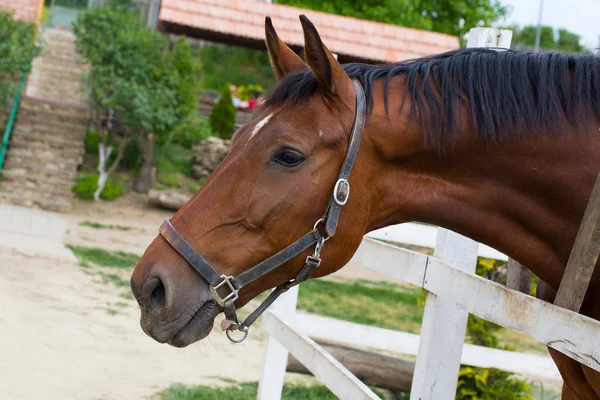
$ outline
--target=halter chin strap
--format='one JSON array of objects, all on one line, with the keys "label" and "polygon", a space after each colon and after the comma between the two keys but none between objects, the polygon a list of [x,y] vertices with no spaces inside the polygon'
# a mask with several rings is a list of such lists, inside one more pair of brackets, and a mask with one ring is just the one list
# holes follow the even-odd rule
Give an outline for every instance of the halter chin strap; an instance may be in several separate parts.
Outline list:
[{"label": "halter chin strap", "polygon": [[[239,343],[247,337],[249,328],[256,320],[278,297],[289,289],[309,279],[321,262],[321,251],[326,241],[335,235],[342,207],[347,203],[350,192],[349,177],[359,149],[366,117],[366,104],[364,91],[359,81],[353,80],[356,91],[356,106],[355,117],[349,140],[349,146],[331,197],[324,214],[314,225],[312,230],[287,247],[243,272],[236,277],[218,274],[214,269],[185,239],[174,227],[168,218],[160,226],[160,233],[175,250],[210,284],[210,291],[215,300],[224,310],[226,319],[222,321],[221,328],[226,331],[227,336],[232,342]],[[234,302],[238,299],[240,289],[266,275],[314,245],[314,252],[306,258],[304,265],[295,279],[278,286],[257,309],[250,314],[242,323],[238,322]],[[236,330],[243,332],[242,339],[231,338],[231,332]],[[323,235],[318,227],[322,224]]]}]

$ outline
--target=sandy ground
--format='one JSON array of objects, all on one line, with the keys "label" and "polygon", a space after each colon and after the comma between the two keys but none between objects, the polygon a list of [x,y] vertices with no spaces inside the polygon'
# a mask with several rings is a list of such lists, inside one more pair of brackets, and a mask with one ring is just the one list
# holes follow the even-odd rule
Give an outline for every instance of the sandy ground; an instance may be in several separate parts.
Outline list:
[{"label": "sandy ground", "polygon": [[[144,399],[176,382],[187,384],[219,384],[225,378],[241,381],[257,381],[260,375],[265,335],[257,324],[249,338],[242,345],[233,345],[217,330],[206,340],[183,350],[159,344],[145,335],[139,326],[139,311],[135,301],[120,296],[125,290],[100,282],[98,277],[79,266],[3,252],[0,256],[0,399]],[[73,214],[63,216],[69,224],[65,243],[83,246],[129,251],[140,255],[155,236],[161,221],[172,213],[147,207],[143,196],[132,194],[111,203],[76,202]],[[130,227],[129,231],[110,229],[96,229],[79,225],[83,220]],[[344,270],[343,277],[381,279],[371,272],[351,267]],[[117,309],[117,315],[108,312]]]},{"label": "sandy ground", "polygon": [[[117,288],[97,282],[79,266],[50,263],[20,256],[0,254],[0,394],[1,399],[142,399],[175,382],[191,384],[220,383],[216,377],[244,380],[258,380],[263,356],[263,335],[252,335],[245,343],[234,347],[221,335],[215,334],[207,341],[181,350],[157,343],[145,335],[139,327],[139,312],[134,301],[121,299]],[[128,305],[119,307],[117,315],[110,315],[107,311],[116,301]]]}]

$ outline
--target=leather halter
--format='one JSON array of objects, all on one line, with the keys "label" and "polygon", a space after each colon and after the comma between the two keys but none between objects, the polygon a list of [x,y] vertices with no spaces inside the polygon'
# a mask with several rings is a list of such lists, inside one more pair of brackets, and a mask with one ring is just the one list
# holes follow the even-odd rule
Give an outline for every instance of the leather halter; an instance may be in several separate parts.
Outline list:
[{"label": "leather halter", "polygon": [[[314,225],[312,230],[287,247],[243,272],[236,277],[218,274],[214,269],[185,239],[173,226],[168,218],[160,225],[160,233],[175,250],[210,284],[210,291],[215,300],[224,310],[226,319],[222,321],[221,328],[226,331],[227,337],[233,342],[237,343],[241,342],[247,337],[249,328],[264,311],[282,294],[292,287],[309,279],[321,262],[321,251],[326,240],[334,236],[342,207],[347,203],[350,191],[349,177],[359,149],[366,117],[366,104],[364,90],[359,81],[353,80],[356,91],[356,108],[353,126],[350,134],[348,150],[335,185],[329,202],[324,214]],[[303,267],[296,278],[276,287],[262,304],[240,324],[237,318],[234,303],[238,298],[239,291],[245,286],[269,273],[314,245],[313,254],[307,257]],[[230,336],[230,332],[238,330],[244,333],[242,339],[235,339]],[[323,235],[318,229],[320,224],[323,224]],[[227,289],[226,295],[220,294]]]}]

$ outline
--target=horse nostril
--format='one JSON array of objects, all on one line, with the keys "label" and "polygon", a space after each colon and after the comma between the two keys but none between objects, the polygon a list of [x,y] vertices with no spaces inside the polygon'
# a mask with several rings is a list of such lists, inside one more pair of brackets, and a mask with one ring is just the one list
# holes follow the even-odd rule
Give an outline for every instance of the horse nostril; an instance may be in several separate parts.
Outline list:
[{"label": "horse nostril", "polygon": [[153,310],[159,307],[164,306],[166,294],[165,287],[161,279],[156,276],[154,276],[146,280],[144,284],[142,298],[143,298],[143,302],[148,309]]},{"label": "horse nostril", "polygon": [[155,309],[160,306],[164,305],[165,297],[165,288],[161,280],[160,282],[160,279],[158,284],[154,289],[151,294],[151,299],[150,303],[151,305],[151,309]]}]

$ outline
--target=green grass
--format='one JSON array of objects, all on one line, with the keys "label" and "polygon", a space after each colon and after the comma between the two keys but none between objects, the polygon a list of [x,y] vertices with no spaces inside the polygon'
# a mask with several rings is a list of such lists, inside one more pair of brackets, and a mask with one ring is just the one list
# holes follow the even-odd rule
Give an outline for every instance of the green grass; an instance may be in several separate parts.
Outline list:
[{"label": "green grass", "polygon": [[122,278],[118,275],[113,273],[106,273],[102,271],[97,271],[97,275],[101,277],[103,283],[112,284],[118,287],[122,287],[129,288],[130,286],[130,282]]},{"label": "green grass", "polygon": [[172,188],[179,188],[183,187],[184,183],[185,176],[178,172],[159,172],[156,177],[157,182],[167,187]]},{"label": "green grass", "polygon": [[423,306],[421,302],[421,289],[414,289],[383,282],[374,283],[363,281],[345,283],[326,280],[310,280],[300,285],[298,308],[313,313],[362,324],[416,333],[420,332],[420,327],[423,314]]},{"label": "green grass", "polygon": [[83,226],[85,226],[97,229],[104,229],[117,230],[128,231],[132,229],[133,228],[125,226],[119,225],[109,225],[87,220],[85,220],[78,225]]},{"label": "green grass", "polygon": [[99,266],[119,268],[133,268],[141,256],[133,253],[118,251],[109,251],[99,248],[92,248],[69,245],[68,246],[79,259],[81,264],[87,264],[90,262]]},{"label": "green grass", "polygon": [[[181,384],[175,384],[159,393],[158,396],[161,400],[254,400],[257,396],[257,383],[238,383],[231,386],[217,388],[208,386],[193,386],[189,387]],[[337,400],[337,397],[328,389],[324,386],[320,385],[310,386],[303,386],[295,384],[285,384],[283,390],[282,399],[291,400]]]}]

